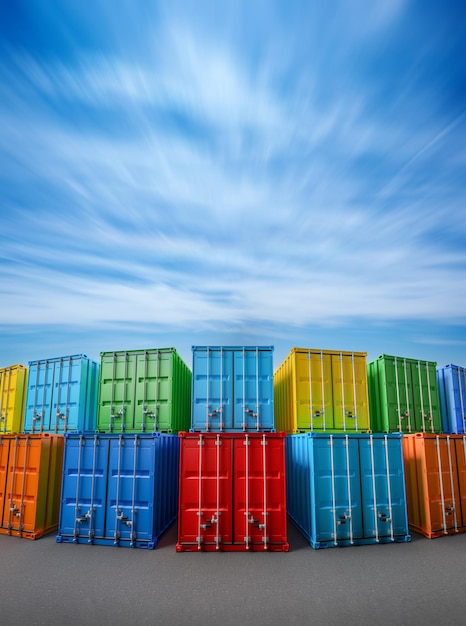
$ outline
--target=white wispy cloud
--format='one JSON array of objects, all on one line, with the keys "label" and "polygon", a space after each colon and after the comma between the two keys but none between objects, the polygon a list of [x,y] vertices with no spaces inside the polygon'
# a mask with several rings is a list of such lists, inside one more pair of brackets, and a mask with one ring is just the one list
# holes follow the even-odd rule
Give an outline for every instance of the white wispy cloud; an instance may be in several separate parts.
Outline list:
[{"label": "white wispy cloud", "polygon": [[[328,106],[315,91],[322,78],[309,63],[293,74],[294,55],[289,50],[280,61],[276,51],[262,57],[258,69],[248,63],[244,52],[185,26],[172,25],[156,43],[148,45],[147,57],[134,60],[107,53],[81,55],[75,64],[15,52],[2,68],[4,105],[0,105],[0,151],[6,157],[2,180],[16,187],[3,203],[10,216],[3,230],[0,260],[4,261],[1,290],[9,296],[0,310],[0,324],[61,324],[100,326],[110,323],[152,323],[189,329],[192,324],[239,323],[262,320],[281,325],[344,323],[348,319],[392,319],[464,320],[466,293],[457,287],[465,282],[466,255],[463,250],[442,245],[435,236],[439,229],[466,235],[466,219],[458,214],[458,187],[449,203],[444,201],[448,183],[443,174],[431,169],[430,157],[447,152],[457,133],[464,133],[464,114],[412,131],[412,118],[387,120],[371,107],[374,89],[353,87],[345,77]],[[402,1],[370,8],[366,36],[391,28],[406,8]],[[377,178],[366,171],[367,162],[380,165]],[[289,90],[280,86],[289,71]],[[427,170],[421,181],[415,178],[425,165]],[[176,124],[167,124],[171,115],[180,117]]]}]

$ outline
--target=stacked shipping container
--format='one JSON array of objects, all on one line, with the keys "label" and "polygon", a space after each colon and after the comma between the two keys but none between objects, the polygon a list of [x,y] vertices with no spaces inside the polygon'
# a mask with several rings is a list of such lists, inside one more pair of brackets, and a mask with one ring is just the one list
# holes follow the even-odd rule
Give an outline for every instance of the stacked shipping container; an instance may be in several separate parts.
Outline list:
[{"label": "stacked shipping container", "polygon": [[435,362],[425,361],[386,355],[382,355],[368,364],[369,398],[372,430],[376,432],[401,432],[406,433],[423,432],[440,433],[441,429],[438,386]]},{"label": "stacked shipping container", "polygon": [[408,519],[410,527],[429,538],[458,533],[466,531],[466,435],[459,435],[418,433],[404,436],[403,449],[406,471],[406,480],[408,504]]},{"label": "stacked shipping container", "polygon": [[437,370],[437,375],[439,392],[442,429],[444,433],[459,434],[466,433],[466,368],[451,364]]},{"label": "stacked shipping container", "polygon": [[32,434],[0,435],[0,533],[33,539],[56,530],[58,522],[60,491],[63,455],[63,437],[59,435],[45,434]]},{"label": "stacked shipping container", "polygon": [[18,364],[0,369],[0,433],[18,433],[22,432],[27,380],[27,368],[21,365]]},{"label": "stacked shipping container", "polygon": [[51,432],[62,434],[69,432],[95,431],[99,372],[99,365],[83,354],[74,355],[33,361],[29,361],[29,371],[24,422],[24,432],[33,433]]},{"label": "stacked shipping container", "polygon": [[409,541],[406,508],[406,499],[400,435],[371,435],[366,362],[366,353],[294,348],[275,373],[276,425],[287,431],[287,508],[292,520],[315,548],[401,541]]},{"label": "stacked shipping container", "polygon": [[180,488],[177,551],[207,550],[244,551],[287,551],[285,460],[284,433],[274,433],[273,392],[273,347],[193,346],[193,387],[191,432],[180,433]]}]

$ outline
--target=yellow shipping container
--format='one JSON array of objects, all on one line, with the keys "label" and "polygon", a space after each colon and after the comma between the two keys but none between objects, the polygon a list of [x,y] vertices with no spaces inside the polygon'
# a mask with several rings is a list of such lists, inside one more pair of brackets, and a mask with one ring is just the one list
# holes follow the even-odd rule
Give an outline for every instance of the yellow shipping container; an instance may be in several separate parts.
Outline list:
[{"label": "yellow shipping container", "polygon": [[17,364],[0,369],[0,433],[20,433],[22,429],[22,424],[24,415],[27,386],[27,368],[22,365]]},{"label": "yellow shipping container", "polygon": [[367,353],[299,348],[295,347],[274,373],[274,382],[275,430],[290,433],[314,431],[319,432],[370,432],[366,359]]}]

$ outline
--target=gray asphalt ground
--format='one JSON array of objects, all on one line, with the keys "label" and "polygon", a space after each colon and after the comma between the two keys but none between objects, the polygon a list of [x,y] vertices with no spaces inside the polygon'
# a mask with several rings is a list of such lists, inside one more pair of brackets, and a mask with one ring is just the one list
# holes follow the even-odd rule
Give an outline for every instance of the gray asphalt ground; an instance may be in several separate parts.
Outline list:
[{"label": "gray asphalt ground", "polygon": [[247,624],[253,626],[288,624],[371,625],[406,624],[410,626],[436,624],[466,624],[466,533],[430,540],[413,533],[411,543],[360,546],[313,550],[295,527],[289,521],[288,534],[290,553],[176,553],[175,548],[177,533],[176,522],[168,529],[155,550],[135,549],[55,543],[54,533],[35,541],[0,535],[0,626],[46,625],[87,626],[155,624],[203,626]]}]

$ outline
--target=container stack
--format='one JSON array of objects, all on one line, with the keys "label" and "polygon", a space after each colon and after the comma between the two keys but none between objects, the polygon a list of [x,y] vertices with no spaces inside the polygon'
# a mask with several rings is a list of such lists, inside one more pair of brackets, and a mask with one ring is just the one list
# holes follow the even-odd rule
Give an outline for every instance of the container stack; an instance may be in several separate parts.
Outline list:
[{"label": "container stack", "polygon": [[193,384],[191,430],[180,434],[180,485],[177,551],[288,551],[287,533],[285,465],[285,434],[275,432],[273,394],[273,347],[193,346]]},{"label": "container stack", "polygon": [[403,433],[403,447],[409,528],[430,538],[466,531],[466,484],[464,480],[466,473],[465,457],[466,449],[464,437],[455,433],[464,433],[465,424],[463,403],[465,378],[460,368],[452,365],[436,370],[436,362],[384,355],[368,364],[369,393],[371,420],[374,431]]},{"label": "container stack", "polygon": [[372,434],[369,412],[366,353],[294,348],[275,373],[276,427],[287,431],[286,446],[287,505],[289,516],[314,548],[409,541],[401,434]]},{"label": "container stack", "polygon": [[6,407],[3,432],[8,431],[15,434],[1,434],[0,439],[1,460],[0,475],[0,533],[35,539],[56,530],[58,525],[64,444],[64,433],[96,427],[98,364],[90,360],[84,354],[63,357],[30,361],[27,369],[22,366],[13,366],[2,371],[2,407]]},{"label": "container stack", "polygon": [[178,507],[179,439],[176,433],[190,424],[191,373],[174,348],[155,349],[108,352],[101,352],[101,358],[97,423],[92,432],[70,433],[65,435],[64,466],[59,525],[57,541],[153,549],[162,533],[176,518]]}]

